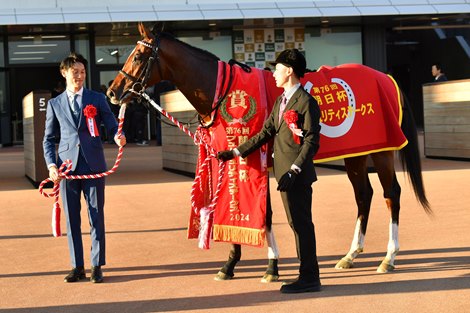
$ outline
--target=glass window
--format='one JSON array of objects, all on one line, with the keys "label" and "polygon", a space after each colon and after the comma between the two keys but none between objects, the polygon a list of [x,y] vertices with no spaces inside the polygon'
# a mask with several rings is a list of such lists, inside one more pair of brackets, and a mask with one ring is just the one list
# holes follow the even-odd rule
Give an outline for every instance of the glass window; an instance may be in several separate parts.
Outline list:
[{"label": "glass window", "polygon": [[309,30],[309,34],[305,38],[305,46],[307,67],[311,69],[316,69],[322,65],[336,66],[340,64],[349,63],[357,63],[362,64],[362,42],[360,29],[353,27],[348,28],[344,27],[340,27],[336,28],[315,28]]},{"label": "glass window", "polygon": [[75,36],[75,51],[80,54],[87,60],[90,62],[89,57],[89,44],[88,35],[84,34],[83,35],[79,35]]},{"label": "glass window", "polygon": [[91,76],[90,65],[91,61],[89,56],[90,54],[88,35],[86,34],[81,34],[83,35],[79,35],[75,36],[75,52],[80,54],[88,61],[88,65],[87,72],[90,75],[87,75],[87,85],[90,86],[91,84]]},{"label": "glass window", "polygon": [[28,35],[26,36],[13,36],[9,37],[8,55],[10,64],[51,63],[58,63],[70,52],[70,43],[69,36],[63,35]]},{"label": "glass window", "polygon": [[[0,72],[0,114],[4,114],[7,112],[6,103],[6,76],[5,72],[1,71]],[[1,141],[0,143],[1,145]]]},{"label": "glass window", "polygon": [[5,66],[4,53],[4,45],[2,39],[0,39],[0,67],[4,67]]},{"label": "glass window", "polygon": [[100,84],[102,85],[106,85],[104,86],[109,87],[109,82],[114,80],[119,72],[118,70],[113,70],[109,71],[101,71],[100,74]]},{"label": "glass window", "polygon": [[96,63],[97,65],[110,64],[118,64],[122,66],[136,45],[137,41],[141,39],[139,34],[137,32],[137,23],[122,23],[124,24],[116,23],[110,28],[109,24],[101,24],[95,25],[96,34],[95,39],[95,45]]},{"label": "glass window", "polygon": [[109,64],[124,64],[130,54],[137,44],[134,42],[130,45],[123,45],[113,44],[98,46],[96,46],[96,65]]}]

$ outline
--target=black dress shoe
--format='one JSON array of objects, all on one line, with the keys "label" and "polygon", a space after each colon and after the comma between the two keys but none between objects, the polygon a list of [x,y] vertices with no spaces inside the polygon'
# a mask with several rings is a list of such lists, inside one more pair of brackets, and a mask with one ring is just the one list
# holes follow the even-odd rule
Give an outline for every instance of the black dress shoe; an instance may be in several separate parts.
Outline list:
[{"label": "black dress shoe", "polygon": [[64,279],[64,282],[70,283],[71,282],[76,282],[82,279],[85,279],[86,277],[85,271],[83,266],[78,266],[80,267],[73,268],[69,273]]},{"label": "black dress shoe", "polygon": [[317,292],[321,290],[321,285],[320,280],[307,281],[300,279],[297,280],[291,283],[283,284],[280,289],[281,293],[296,293],[313,292]]},{"label": "black dress shoe", "polygon": [[100,266],[92,266],[91,271],[91,276],[90,281],[93,283],[101,283],[103,280],[103,274]]}]

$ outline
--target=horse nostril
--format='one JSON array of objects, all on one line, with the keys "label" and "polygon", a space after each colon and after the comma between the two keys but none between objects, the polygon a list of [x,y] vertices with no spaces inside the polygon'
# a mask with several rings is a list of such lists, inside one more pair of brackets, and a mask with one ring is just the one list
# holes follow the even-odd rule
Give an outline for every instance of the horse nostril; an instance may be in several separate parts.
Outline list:
[{"label": "horse nostril", "polygon": [[114,98],[115,95],[113,91],[109,89],[107,92],[107,96],[110,98]]}]

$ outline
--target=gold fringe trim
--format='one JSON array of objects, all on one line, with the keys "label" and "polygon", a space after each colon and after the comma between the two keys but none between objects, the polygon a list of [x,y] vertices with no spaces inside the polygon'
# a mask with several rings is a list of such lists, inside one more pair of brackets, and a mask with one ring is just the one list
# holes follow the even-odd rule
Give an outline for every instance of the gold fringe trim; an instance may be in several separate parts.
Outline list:
[{"label": "gold fringe trim", "polygon": [[235,243],[249,245],[263,247],[265,240],[265,229],[256,229],[233,226],[213,224],[213,239],[216,241],[230,242]]}]

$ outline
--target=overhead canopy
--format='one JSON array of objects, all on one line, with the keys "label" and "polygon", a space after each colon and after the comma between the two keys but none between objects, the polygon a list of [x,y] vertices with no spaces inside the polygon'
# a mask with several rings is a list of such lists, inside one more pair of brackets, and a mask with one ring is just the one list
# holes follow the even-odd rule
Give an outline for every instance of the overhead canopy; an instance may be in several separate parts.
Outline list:
[{"label": "overhead canopy", "polygon": [[204,20],[237,19],[278,18],[313,17],[359,16],[396,15],[441,14],[470,12],[470,0],[317,0],[313,1],[263,0],[252,1],[242,0],[229,1],[211,0],[132,0],[43,0],[39,1],[31,0],[0,1],[0,25],[53,24],[147,21]]}]

